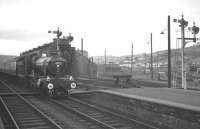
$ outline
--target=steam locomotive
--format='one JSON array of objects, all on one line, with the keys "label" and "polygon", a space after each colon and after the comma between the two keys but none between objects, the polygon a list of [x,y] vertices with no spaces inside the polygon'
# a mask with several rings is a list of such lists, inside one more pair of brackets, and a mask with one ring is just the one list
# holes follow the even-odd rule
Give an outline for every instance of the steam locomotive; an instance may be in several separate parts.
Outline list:
[{"label": "steam locomotive", "polygon": [[46,44],[25,52],[21,53],[19,57],[14,58],[5,62],[1,65],[1,71],[10,75],[16,76],[18,78],[24,82],[28,87],[35,88],[39,91],[41,95],[46,95],[51,97],[58,96],[68,96],[69,94],[69,90],[77,87],[77,83],[72,74],[73,74],[73,69],[75,69],[75,60],[74,56],[75,52],[75,48],[71,47],[70,43],[73,39],[72,35],[67,36],[69,37],[59,38],[61,36],[61,32],[58,30],[53,32],[57,33],[57,37],[52,43]]}]

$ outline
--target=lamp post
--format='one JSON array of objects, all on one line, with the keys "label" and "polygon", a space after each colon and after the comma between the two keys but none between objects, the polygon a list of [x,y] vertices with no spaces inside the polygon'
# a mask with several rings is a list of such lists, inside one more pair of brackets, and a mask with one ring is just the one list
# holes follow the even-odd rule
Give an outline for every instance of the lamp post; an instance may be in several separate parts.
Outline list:
[{"label": "lamp post", "polygon": [[[168,88],[171,88],[171,36],[170,33],[171,35],[170,28],[170,16],[168,15],[167,32],[168,30]],[[160,34],[164,34],[163,30]]]},{"label": "lamp post", "polygon": [[150,34],[151,40],[151,79],[153,79],[153,51],[152,38],[152,33]]},{"label": "lamp post", "polygon": [[[150,39],[151,45],[150,43],[151,47],[150,45],[151,49],[150,65],[150,69],[151,75],[151,79],[153,79],[153,50],[152,37],[152,33],[150,33]],[[149,44],[149,41],[146,43]]]},{"label": "lamp post", "polygon": [[168,88],[171,88],[171,43],[170,30],[170,17],[168,14]]},{"label": "lamp post", "polygon": [[132,43],[131,56],[131,74],[133,71],[133,43]]},{"label": "lamp post", "polygon": [[147,65],[146,58],[146,51],[144,56],[145,60],[145,67],[144,74],[146,74],[146,63]]}]

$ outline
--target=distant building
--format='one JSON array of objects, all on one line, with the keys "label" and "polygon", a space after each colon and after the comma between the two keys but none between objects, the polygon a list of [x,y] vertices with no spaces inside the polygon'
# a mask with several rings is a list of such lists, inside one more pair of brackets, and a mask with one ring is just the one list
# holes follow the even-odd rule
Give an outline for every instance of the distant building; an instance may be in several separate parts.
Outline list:
[{"label": "distant building", "polygon": [[[83,51],[83,56],[87,57],[88,59],[88,51],[84,50]],[[78,49],[77,52],[77,53],[82,54],[82,51]]]},{"label": "distant building", "polygon": [[104,65],[106,64],[101,64],[97,65],[97,78],[110,77],[114,76],[112,75],[116,73],[122,72],[121,68],[118,64],[114,64],[110,63],[112,64],[108,64]]}]

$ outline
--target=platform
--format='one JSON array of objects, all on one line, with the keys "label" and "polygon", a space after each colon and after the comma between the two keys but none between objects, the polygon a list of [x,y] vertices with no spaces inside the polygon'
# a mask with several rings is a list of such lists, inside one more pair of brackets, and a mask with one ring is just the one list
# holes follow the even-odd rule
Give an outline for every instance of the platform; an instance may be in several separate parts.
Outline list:
[{"label": "platform", "polygon": [[149,88],[143,87],[145,88],[136,88],[120,89],[104,90],[100,90],[103,92],[128,97],[141,100],[148,101],[155,103],[163,104],[169,106],[181,108],[191,110],[200,112],[200,91],[186,90],[182,89],[164,88]]}]

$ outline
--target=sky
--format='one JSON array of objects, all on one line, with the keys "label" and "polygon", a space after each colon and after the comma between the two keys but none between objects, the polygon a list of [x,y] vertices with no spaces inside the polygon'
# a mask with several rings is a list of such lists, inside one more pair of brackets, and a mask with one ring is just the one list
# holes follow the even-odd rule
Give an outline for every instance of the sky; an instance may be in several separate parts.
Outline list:
[{"label": "sky", "polygon": [[[47,33],[50,30],[56,30],[58,26],[63,33],[64,37],[70,33],[74,37],[74,41],[70,44],[78,49],[81,49],[81,38],[84,38],[84,50],[88,51],[90,56],[99,56],[104,55],[105,47],[108,55],[119,56],[131,54],[131,45],[133,42],[134,50],[133,54],[150,53],[150,45],[146,43],[150,42],[150,33],[153,33],[153,51],[166,50],[167,48],[167,35],[160,35],[161,30],[166,30],[167,24],[167,16],[170,15],[172,20],[173,18],[180,19],[182,14],[184,14],[184,18],[189,22],[188,26],[192,26],[195,20],[196,26],[200,26],[200,7],[199,9],[200,1],[198,0],[0,0],[0,14],[1,18],[0,25],[0,54],[11,55],[18,55],[22,52],[52,41],[55,35]],[[171,35],[172,41],[171,45],[174,49],[176,45],[176,39],[181,33],[176,31],[180,29],[179,24],[171,22]],[[188,32],[185,36],[191,36]]]}]

